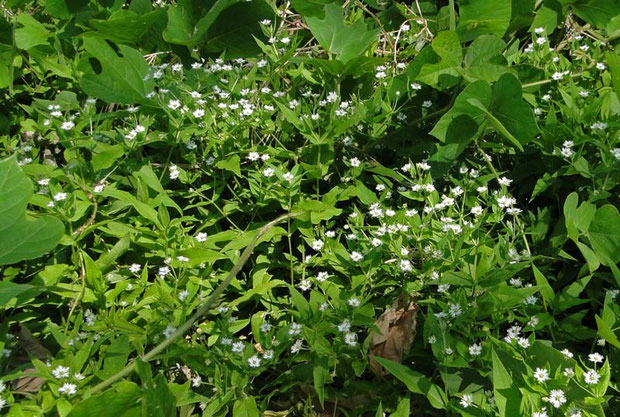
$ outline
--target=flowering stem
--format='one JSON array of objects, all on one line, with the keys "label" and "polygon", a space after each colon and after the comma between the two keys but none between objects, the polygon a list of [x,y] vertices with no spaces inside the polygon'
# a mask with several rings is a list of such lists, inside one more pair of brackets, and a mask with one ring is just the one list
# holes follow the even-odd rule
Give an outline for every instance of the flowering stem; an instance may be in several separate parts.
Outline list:
[{"label": "flowering stem", "polygon": [[[300,215],[300,212],[293,212],[281,216],[264,225],[256,234],[249,245],[245,249],[237,262],[226,277],[211,294],[207,300],[199,307],[193,315],[170,336],[156,346],[139,359],[146,362],[150,361],[156,356],[163,351],[174,341],[185,334],[197,320],[210,310],[213,304],[243,267],[248,260],[260,238],[273,227],[283,221]],[[120,371],[94,386],[90,391],[91,394],[101,391],[120,379],[130,374],[135,370],[137,361],[134,360],[126,366]]]}]

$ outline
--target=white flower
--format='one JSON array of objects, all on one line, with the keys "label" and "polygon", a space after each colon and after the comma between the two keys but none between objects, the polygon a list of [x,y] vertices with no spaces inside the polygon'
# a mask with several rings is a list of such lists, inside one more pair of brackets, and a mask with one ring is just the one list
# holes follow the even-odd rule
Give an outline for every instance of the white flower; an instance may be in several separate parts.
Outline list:
[{"label": "white flower", "polygon": [[329,238],[334,238],[335,236],[335,231],[331,230],[325,232],[325,236]]},{"label": "white flower", "polygon": [[468,351],[470,355],[474,356],[478,356],[480,355],[482,351],[482,347],[481,346],[477,344],[472,344],[474,345],[469,346]]},{"label": "white flower", "polygon": [[62,201],[66,199],[67,198],[67,194],[63,192],[57,192],[53,197],[54,200],[57,201]]},{"label": "white flower", "polygon": [[316,278],[318,280],[316,281],[322,282],[326,281],[329,277],[329,275],[327,272],[323,271],[321,272],[319,272]]},{"label": "white flower", "polygon": [[271,20],[267,19],[264,19],[260,21],[261,24],[266,26],[271,24]]},{"label": "white flower", "polygon": [[410,261],[406,259],[404,259],[400,261],[400,267],[403,272],[408,272],[412,270],[412,265]]},{"label": "white flower", "polygon": [[235,353],[242,353],[245,347],[244,343],[241,341],[237,341],[232,344],[232,348],[231,350]]},{"label": "white flower", "polygon": [[134,263],[129,267],[129,271],[133,273],[139,273],[142,267],[141,265],[137,263]]},{"label": "white flower", "polygon": [[311,289],[311,285],[312,285],[311,281],[309,279],[305,279],[300,282],[299,287],[302,291],[307,291]]},{"label": "white flower", "polygon": [[361,162],[360,161],[358,158],[354,157],[349,160],[349,164],[350,163],[352,167],[359,167]]},{"label": "white flower", "polygon": [[261,360],[257,355],[251,356],[253,357],[248,358],[248,363],[250,367],[256,368],[260,366]]},{"label": "white flower", "polygon": [[101,184],[97,184],[93,189],[94,192],[96,193],[100,193],[105,189],[105,185]]},{"label": "white flower", "polygon": [[85,377],[80,373],[76,373],[72,376],[78,381],[80,381],[84,379]]},{"label": "white flower", "polygon": [[560,352],[568,359],[573,358],[574,354],[567,349],[564,349]]},{"label": "white flower", "polygon": [[414,83],[410,84],[410,87],[414,90],[419,90],[423,87],[419,84],[417,83]]},{"label": "white flower", "polygon": [[548,397],[543,398],[543,400],[551,403],[555,408],[559,408],[564,404],[565,404],[567,400],[563,391],[559,389],[553,389],[555,390],[551,390]]},{"label": "white flower", "polygon": [[199,232],[195,237],[196,241],[197,241],[201,243],[207,242],[206,241],[208,237],[207,233],[203,232]]},{"label": "white flower", "polygon": [[63,366],[57,366],[51,373],[56,379],[60,379],[69,377],[70,369],[70,368]]},{"label": "white flower", "polygon": [[176,327],[169,325],[164,330],[163,332],[162,332],[165,338],[167,339],[171,337],[176,331]]},{"label": "white flower", "polygon": [[518,340],[518,345],[522,347],[523,348],[528,348],[530,345],[529,339],[522,337],[521,336]]},{"label": "white flower", "polygon": [[540,383],[544,383],[544,382],[549,380],[550,379],[549,375],[549,371],[546,369],[541,368],[537,368],[533,375],[534,379],[535,379]]},{"label": "white flower", "polygon": [[192,387],[198,387],[200,386],[202,382],[202,378],[199,376],[201,375],[197,375],[192,378],[191,379],[191,383]]},{"label": "white flower", "polygon": [[200,118],[204,116],[205,114],[205,110],[201,109],[197,109],[193,111],[192,114],[195,118]]},{"label": "white flower", "polygon": [[184,301],[189,295],[189,291],[188,290],[184,290],[178,294],[178,297],[180,301]]},{"label": "white flower", "polygon": [[247,157],[250,161],[258,161],[256,160],[260,159],[260,154],[257,152],[250,152]]},{"label": "white flower", "polygon": [[359,307],[360,303],[360,300],[354,297],[353,297],[348,300],[348,305],[352,307]]},{"label": "white flower", "polygon": [[290,172],[285,172],[287,173],[283,174],[283,178],[287,181],[290,182],[294,179],[294,175]]},{"label": "white flower", "polygon": [[274,351],[270,349],[265,351],[264,350],[263,357],[264,359],[268,360],[272,359],[274,355]]},{"label": "white flower", "polygon": [[581,90],[580,92],[579,90],[579,95],[584,98],[585,98],[589,96],[589,92],[587,91]]},{"label": "white flower", "polygon": [[563,374],[565,377],[570,378],[574,376],[575,374],[574,370],[572,368],[568,368],[568,367],[564,369]]},{"label": "white flower", "polygon": [[508,186],[514,181],[506,177],[501,177],[503,178],[499,178],[498,181],[499,184],[504,186]]},{"label": "white flower", "polygon": [[593,354],[589,354],[588,358],[591,362],[596,363],[601,363],[604,361],[604,357],[601,354],[597,353],[591,353]]},{"label": "white flower", "polygon": [[480,206],[474,206],[470,211],[473,215],[478,216],[482,214],[483,212],[483,208]]},{"label": "white flower", "polygon": [[430,108],[432,105],[432,101],[428,100],[427,100],[422,103],[422,107],[426,108]]},{"label": "white flower", "polygon": [[357,343],[357,335],[353,333],[346,333],[345,336],[345,343],[350,346],[355,346]]},{"label": "white flower", "polygon": [[312,247],[315,251],[319,251],[323,248],[324,244],[323,240],[317,239],[312,242]]},{"label": "white flower", "polygon": [[591,129],[594,130],[604,130],[607,128],[608,124],[604,122],[596,122],[591,125]]},{"label": "white flower", "polygon": [[532,417],[548,417],[548,415],[545,410],[544,408],[539,412],[534,412],[532,415]]},{"label": "white flower", "polygon": [[600,63],[600,62],[596,64],[596,68],[601,71],[606,69],[606,65],[604,63]]},{"label": "white flower", "polygon": [[181,107],[181,103],[179,100],[173,99],[171,100],[169,100],[168,105],[169,108],[173,110],[175,110]]},{"label": "white flower", "polygon": [[600,375],[596,372],[596,370],[591,369],[584,373],[584,382],[590,385],[594,385],[598,383],[600,379]]},{"label": "white flower", "polygon": [[70,130],[75,127],[75,124],[71,121],[66,121],[61,124],[61,129],[66,130]]},{"label": "white flower", "polygon": [[547,42],[547,41],[546,37],[538,37],[540,38],[536,39],[536,43],[539,45],[542,45]]},{"label": "white flower", "polygon": [[64,394],[68,396],[74,395],[77,391],[76,388],[78,387],[74,384],[70,383],[64,383],[58,390],[59,393]]},{"label": "white flower", "polygon": [[273,168],[269,167],[267,168],[265,168],[262,172],[263,176],[268,178],[273,176],[275,171],[274,170]]},{"label": "white flower", "polygon": [[169,178],[172,179],[176,179],[179,177],[180,173],[180,172],[177,166],[173,164],[169,168]]},{"label": "white flower", "polygon": [[288,332],[289,335],[297,335],[301,333],[302,325],[297,323],[292,323]]},{"label": "white flower", "polygon": [[432,335],[428,338],[427,342],[430,344],[434,344],[437,340],[437,338],[433,335]]},{"label": "white flower", "polygon": [[459,403],[461,403],[459,404],[465,408],[466,408],[470,406],[474,406],[475,408],[475,405],[473,401],[473,398],[471,394],[464,394],[461,399]]},{"label": "white flower", "polygon": [[363,255],[359,252],[355,251],[353,251],[350,256],[351,260],[355,262],[358,262],[362,260],[363,259]]},{"label": "white flower", "polygon": [[540,34],[546,31],[545,30],[543,27],[538,27],[534,29],[534,31],[536,34]]}]

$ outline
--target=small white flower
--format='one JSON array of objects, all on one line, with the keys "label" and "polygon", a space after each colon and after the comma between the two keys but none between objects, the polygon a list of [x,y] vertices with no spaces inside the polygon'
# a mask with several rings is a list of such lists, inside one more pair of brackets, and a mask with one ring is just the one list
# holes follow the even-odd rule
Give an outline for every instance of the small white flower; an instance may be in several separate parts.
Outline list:
[{"label": "small white flower", "polygon": [[287,173],[283,174],[283,178],[287,181],[290,182],[294,179],[294,175],[290,172],[285,172]]},{"label": "small white flower", "polygon": [[590,385],[594,385],[598,383],[600,379],[600,375],[596,372],[596,370],[591,369],[584,373],[584,382]]},{"label": "small white flower", "polygon": [[428,100],[427,100],[422,103],[422,107],[426,108],[430,108],[432,105],[432,101]]},{"label": "small white flower", "polygon": [[270,167],[267,167],[269,168],[265,168],[262,172],[262,175],[267,178],[272,177],[274,174],[274,169]]},{"label": "small white flower", "polygon": [[63,366],[58,366],[51,372],[55,379],[60,379],[69,377],[70,372],[70,368]]},{"label": "small white flower", "polygon": [[428,338],[427,342],[430,344],[434,344],[437,340],[437,338],[433,335],[432,335]]},{"label": "small white flower", "polygon": [[596,64],[596,67],[597,69],[602,71],[606,69],[607,68],[605,64],[600,62]]},{"label": "small white flower", "polygon": [[413,83],[409,85],[411,86],[410,87],[414,90],[419,90],[423,87],[418,83]]},{"label": "small white flower", "polygon": [[162,333],[166,339],[170,338],[176,331],[176,327],[169,325],[164,330]]},{"label": "small white flower", "polygon": [[199,376],[201,375],[197,375],[192,378],[191,379],[191,383],[192,387],[198,387],[200,386],[202,382],[202,378]]},{"label": "small white flower", "polygon": [[473,401],[473,398],[471,394],[464,394],[459,402],[462,407],[467,408],[470,406],[474,406],[475,408],[475,405]]},{"label": "small white flower", "polygon": [[250,367],[256,368],[260,366],[261,360],[257,355],[251,356],[253,357],[248,358],[248,363]]},{"label": "small white flower", "polygon": [[245,347],[244,343],[241,341],[237,341],[232,344],[232,348],[231,350],[235,353],[242,353]]},{"label": "small white flower", "polygon": [[195,237],[196,241],[202,243],[206,242],[206,241],[208,237],[207,233],[203,232],[199,232]]},{"label": "small white flower", "polygon": [[549,380],[550,379],[549,375],[549,371],[546,369],[541,368],[537,368],[533,375],[534,379],[536,379],[539,383],[543,383]]},{"label": "small white flower", "polygon": [[468,351],[470,355],[474,356],[478,356],[480,355],[482,351],[482,347],[481,346],[477,344],[472,344],[474,345],[469,346]]},{"label": "small white flower", "polygon": [[573,358],[574,354],[567,349],[564,349],[560,352],[568,359]]},{"label": "small white flower", "polygon": [[530,345],[529,339],[522,337],[521,336],[518,340],[517,344],[523,348],[528,348]]},{"label": "small white flower", "polygon": [[550,391],[549,396],[542,399],[552,404],[555,408],[559,408],[564,404],[567,402],[565,395],[563,391],[559,389],[555,389]]},{"label": "small white flower", "polygon": [[363,255],[359,252],[355,251],[353,251],[350,256],[351,260],[355,261],[353,262],[358,262],[362,260],[363,259]]},{"label": "small white flower", "polygon": [[354,157],[349,160],[349,164],[350,163],[352,167],[359,167],[361,163],[361,162],[358,158]]},{"label": "small white flower", "polygon": [[188,290],[184,290],[178,294],[178,297],[180,301],[184,301],[189,295],[189,291]]},{"label": "small white flower", "polygon": [[74,128],[75,126],[75,124],[71,121],[66,121],[61,124],[61,129],[64,130],[70,130]]},{"label": "small white flower", "polygon": [[168,275],[170,272],[170,268],[167,266],[162,266],[164,267],[159,267],[158,271],[158,275],[162,277]]},{"label": "small white flower", "polygon": [[58,390],[59,393],[69,396],[74,395],[77,391],[77,387],[75,384],[69,383],[64,383]]},{"label": "small white flower", "polygon": [[357,343],[357,335],[353,333],[346,333],[345,336],[345,343],[350,346],[355,346]]},{"label": "small white flower", "polygon": [[181,107],[181,103],[179,100],[173,99],[171,100],[169,100],[168,105],[169,108],[173,110],[175,110]]},{"label": "small white flower", "polygon": [[601,363],[604,361],[604,357],[601,354],[597,353],[592,353],[591,355],[590,353],[588,357],[589,361],[590,361],[594,363]]},{"label": "small white flower", "polygon": [[319,251],[324,247],[324,243],[323,240],[317,239],[315,239],[312,243],[312,249],[316,250],[314,251]]},{"label": "small white flower", "polygon": [[348,300],[348,305],[352,307],[359,307],[360,305],[360,300],[354,297]]},{"label": "small white flower", "polygon": [[545,32],[545,29],[542,27],[538,27],[534,29],[534,31],[536,34],[540,34]]}]

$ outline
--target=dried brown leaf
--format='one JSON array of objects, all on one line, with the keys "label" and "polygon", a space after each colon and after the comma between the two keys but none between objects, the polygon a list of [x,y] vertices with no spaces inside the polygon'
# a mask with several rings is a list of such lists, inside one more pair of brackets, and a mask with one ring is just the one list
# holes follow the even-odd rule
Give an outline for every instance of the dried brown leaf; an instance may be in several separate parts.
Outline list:
[{"label": "dried brown leaf", "polygon": [[[44,347],[38,339],[34,337],[28,328],[24,325],[20,325],[17,329],[18,351],[10,363],[9,369],[14,369],[31,362],[30,357],[45,361],[53,356],[48,349]],[[14,391],[19,392],[37,392],[46,381],[42,378],[36,376],[38,372],[33,368],[28,368],[23,371],[23,375],[15,382]]]},{"label": "dried brown leaf", "polygon": [[[375,322],[376,327],[379,329],[380,333],[373,332],[371,336],[369,348],[369,355],[388,359],[398,363],[402,363],[403,356],[409,351],[413,342],[416,331],[416,318],[419,308],[414,298],[406,294],[402,294],[394,302],[391,306],[387,308]],[[382,366],[377,362],[371,358],[370,363],[372,369],[378,375],[385,375],[386,373]]]}]

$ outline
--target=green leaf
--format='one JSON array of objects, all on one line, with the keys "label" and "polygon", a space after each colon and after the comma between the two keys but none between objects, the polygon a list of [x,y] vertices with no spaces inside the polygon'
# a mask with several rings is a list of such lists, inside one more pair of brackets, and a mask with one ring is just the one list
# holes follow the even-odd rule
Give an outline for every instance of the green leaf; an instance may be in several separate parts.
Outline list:
[{"label": "green leaf", "polygon": [[617,208],[612,205],[606,205],[599,208],[593,218],[589,226],[588,235],[592,248],[602,263],[607,266],[611,264],[617,264],[620,260],[620,216]]},{"label": "green leaf", "polygon": [[612,78],[612,82],[616,95],[620,100],[620,55],[610,52],[606,52],[605,56]]},{"label": "green leaf", "polygon": [[271,7],[264,0],[253,0],[234,4],[221,11],[215,20],[210,25],[207,35],[207,52],[225,52],[225,56],[230,59],[234,58],[254,56],[262,52],[260,48],[252,38],[264,39],[264,35],[259,21],[266,19],[273,19],[274,13]]},{"label": "green leaf", "polygon": [[494,349],[492,352],[492,359],[493,367],[492,376],[495,400],[500,412],[500,417],[519,417],[522,415],[520,411],[520,406],[522,399],[519,388],[515,383],[509,371],[501,360]]},{"label": "green leaf", "polygon": [[460,77],[460,68],[463,58],[459,37],[456,32],[450,31],[445,31],[439,33],[434,39],[431,45],[433,51],[440,60],[437,62],[424,64],[421,68],[416,78],[420,81],[432,86],[451,87],[457,84]]},{"label": "green leaf", "polygon": [[107,19],[91,19],[89,22],[90,26],[97,30],[97,34],[103,38],[111,40],[118,43],[135,43],[139,41],[157,20],[163,17],[163,10],[157,10],[140,15],[131,10],[119,10],[111,14]]},{"label": "green leaf", "polygon": [[533,140],[538,131],[535,117],[532,109],[522,98],[522,91],[521,84],[517,78],[511,74],[503,74],[494,87],[493,104],[492,113],[521,144],[524,145]]},{"label": "green leaf", "polygon": [[259,412],[254,397],[247,397],[242,399],[238,399],[233,406],[233,417],[259,417]]},{"label": "green leaf", "polygon": [[426,395],[429,401],[434,408],[441,409],[445,408],[447,404],[447,399],[444,392],[436,385],[431,383],[427,377],[403,365],[384,358],[376,357],[371,357],[378,362],[382,366],[391,374],[406,385],[410,392]]},{"label": "green leaf", "polygon": [[530,29],[532,31],[537,28],[542,27],[548,35],[553,33],[561,24],[564,19],[564,13],[562,5],[556,0],[544,0],[543,3],[535,15],[533,22]]},{"label": "green leaf", "polygon": [[149,74],[149,67],[139,51],[124,45],[118,45],[120,54],[116,53],[114,49],[103,40],[92,38],[84,38],[84,49],[89,53],[91,57],[84,57],[81,64],[84,69],[84,74],[80,80],[80,86],[86,94],[103,100],[110,103],[134,104],[139,103],[148,104],[151,102],[145,96],[153,90],[153,81]]},{"label": "green leaf", "polygon": [[98,143],[96,147],[93,152],[93,155],[91,161],[92,166],[95,171],[99,171],[110,167],[116,163],[121,156],[123,156],[124,152],[123,146],[119,144],[113,145],[102,143]]},{"label": "green leaf", "polygon": [[536,266],[532,264],[532,268],[536,282],[536,286],[540,287],[540,292],[544,300],[548,303],[552,303],[555,297],[555,294],[553,290],[548,281],[544,275]]},{"label": "green leaf", "polygon": [[490,82],[494,82],[504,73],[511,71],[508,67],[506,59],[502,53],[507,44],[500,38],[494,35],[482,35],[473,41],[469,47],[465,56],[464,63],[465,67],[462,72],[463,76],[470,81],[483,80]]},{"label": "green leaf", "polygon": [[75,405],[67,417],[89,417],[93,416],[104,417],[127,417],[139,415],[138,405],[143,393],[136,384],[127,381],[123,381],[114,385],[114,387],[100,394],[95,395],[83,400]]},{"label": "green leaf", "polygon": [[615,334],[605,321],[601,319],[598,315],[595,315],[598,330],[598,334],[608,342],[617,348],[620,348],[620,342]]},{"label": "green leaf", "polygon": [[324,407],[325,389],[325,385],[328,381],[329,375],[329,367],[328,358],[324,356],[316,356],[313,361],[313,377],[314,387],[316,391],[320,403],[322,407]]},{"label": "green leaf", "polygon": [[142,415],[152,417],[167,417],[176,416],[176,400],[172,392],[164,375],[160,372],[150,383],[145,384],[144,395],[142,406]]},{"label": "green leaf", "polygon": [[226,159],[218,161],[215,165],[216,167],[232,172],[237,176],[241,177],[240,164],[240,159],[239,155],[235,154],[230,157]]},{"label": "green leaf", "polygon": [[32,193],[32,184],[16,163],[15,157],[10,157],[0,161],[0,215],[2,219],[0,223],[0,232],[2,236],[0,240],[0,265],[9,264],[38,257],[52,250],[57,244],[64,233],[64,224],[55,217],[47,216],[32,219],[26,216],[26,207]]},{"label": "green leaf", "polygon": [[88,4],[88,0],[45,0],[45,13],[57,18],[65,19],[70,18],[72,14],[74,14],[78,12],[82,9]]},{"label": "green leaf", "polygon": [[321,18],[323,18],[325,14],[325,5],[333,2],[333,0],[291,0],[290,2],[292,7],[296,12],[305,17],[311,17],[315,16]]},{"label": "green leaf", "polygon": [[180,1],[175,5],[168,6],[168,23],[163,33],[162,33],[164,40],[171,43],[189,46],[195,46],[205,41],[207,32],[222,11],[234,4],[239,2],[239,0],[217,0],[203,16],[199,14],[202,10],[199,4],[191,1]]},{"label": "green leaf", "polygon": [[344,63],[364,53],[376,40],[379,29],[368,30],[365,24],[362,20],[358,20],[350,25],[346,24],[341,6],[335,3],[330,3],[325,6],[325,17],[321,19],[317,17],[307,17],[306,21],[310,30],[321,46],[327,51],[336,55],[337,59]]},{"label": "green leaf", "polygon": [[33,286],[28,284],[19,284],[9,281],[0,281],[0,305],[6,306],[11,299],[15,298],[27,293],[37,288]]},{"label": "green leaf", "polygon": [[48,45],[48,39],[51,35],[44,25],[28,14],[24,13],[17,16],[16,23],[20,26],[15,31],[15,44],[19,49],[28,50],[40,45]]},{"label": "green leaf", "polygon": [[472,40],[483,34],[492,34],[500,36],[504,35],[509,26],[512,12],[512,5],[511,0],[462,0],[458,2],[460,18],[459,23],[456,29],[459,34],[462,41],[464,42]]},{"label": "green leaf", "polygon": [[571,4],[576,15],[588,23],[599,29],[605,29],[607,25],[613,17],[620,15],[620,2],[617,0],[578,0]]},{"label": "green leaf", "polygon": [[411,412],[410,407],[410,399],[406,397],[407,398],[402,398],[399,402],[395,411],[389,416],[392,417],[409,417]]}]

